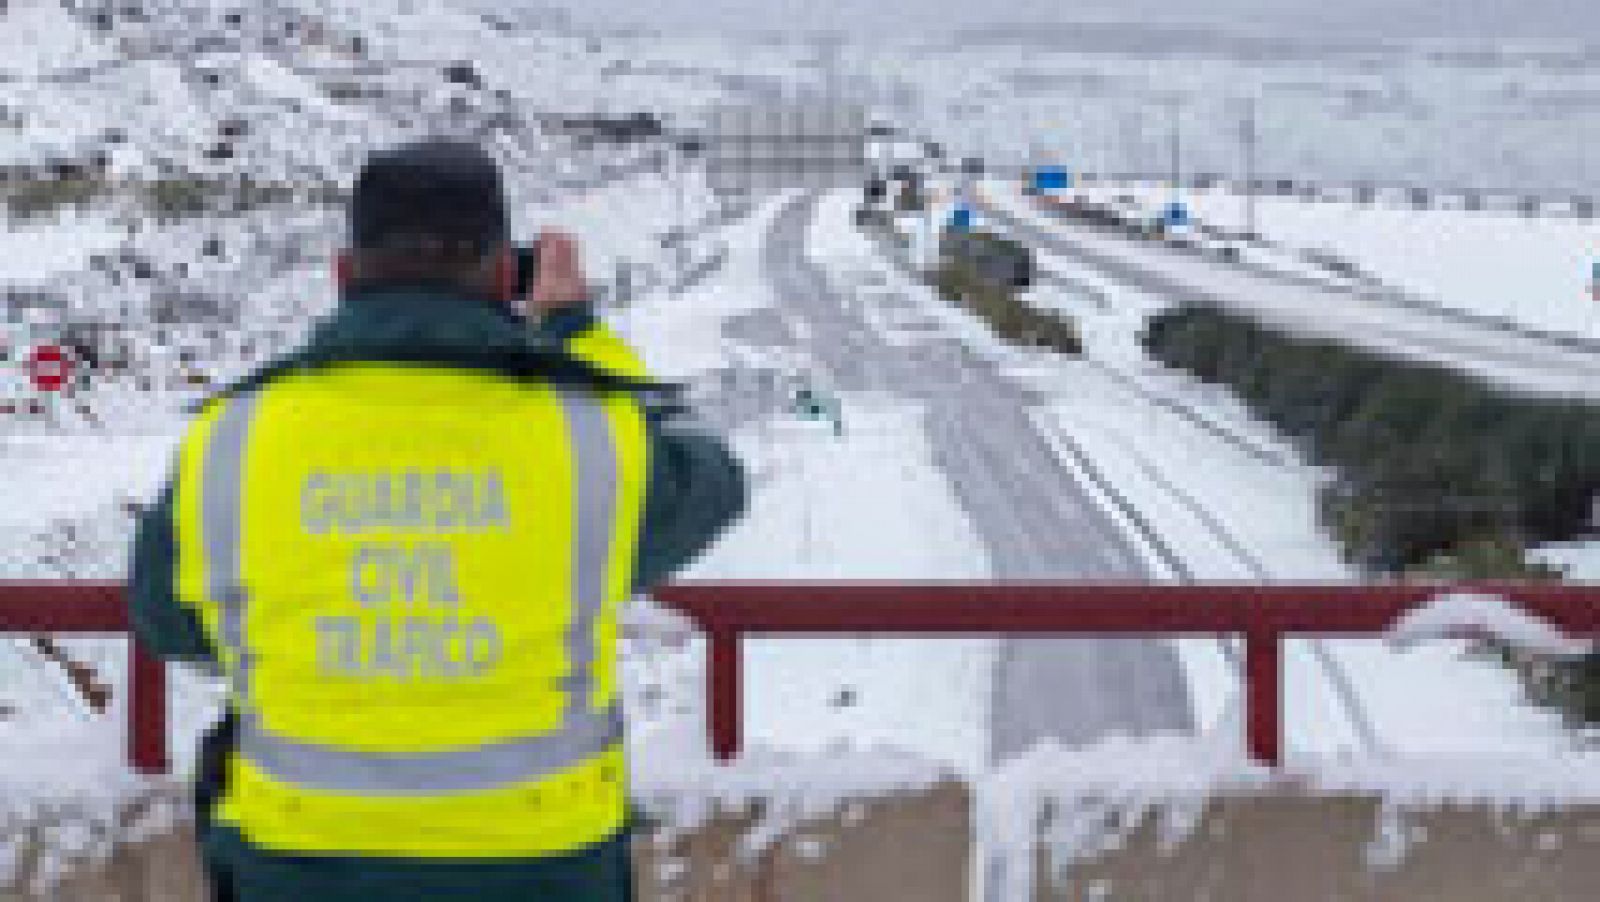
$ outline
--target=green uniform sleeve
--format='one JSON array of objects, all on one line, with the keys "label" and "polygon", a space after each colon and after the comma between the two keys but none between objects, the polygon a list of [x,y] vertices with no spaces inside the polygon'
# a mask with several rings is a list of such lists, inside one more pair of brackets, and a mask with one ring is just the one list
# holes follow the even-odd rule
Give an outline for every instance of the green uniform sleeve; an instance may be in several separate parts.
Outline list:
[{"label": "green uniform sleeve", "polygon": [[174,518],[174,484],[170,479],[155,504],[140,514],[134,540],[129,570],[128,600],[134,633],[149,651],[161,658],[216,663],[214,651],[196,612],[178,600],[176,592],[176,548]]},{"label": "green uniform sleeve", "polygon": [[[693,424],[690,418],[671,413],[653,412],[650,419],[651,461],[647,496],[635,572],[635,591],[647,591],[697,559],[746,508],[748,488],[745,470],[721,438]],[[600,350],[612,352],[595,361],[614,369],[643,371],[630,349],[610,335],[590,304],[553,310],[534,327],[536,337],[573,346],[598,335],[617,347],[602,342]],[[611,358],[620,354],[626,359],[620,362]]]},{"label": "green uniform sleeve", "polygon": [[748,499],[748,481],[744,469],[724,440],[679,418],[652,420],[650,425],[651,457],[650,476],[635,574],[635,591],[647,591],[696,559],[745,511]]},{"label": "green uniform sleeve", "polygon": [[547,313],[536,322],[531,331],[536,339],[557,343],[562,343],[592,328],[599,321],[592,304],[584,304],[556,309]]}]

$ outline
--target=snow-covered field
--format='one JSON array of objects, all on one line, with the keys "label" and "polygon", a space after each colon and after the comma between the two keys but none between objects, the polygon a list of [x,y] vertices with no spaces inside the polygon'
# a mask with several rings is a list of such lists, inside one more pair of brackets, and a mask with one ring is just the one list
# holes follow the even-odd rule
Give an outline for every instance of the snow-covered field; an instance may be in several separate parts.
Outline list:
[{"label": "snow-covered field", "polygon": [[[1421,210],[1382,204],[1368,206],[1268,196],[1256,198],[1258,233],[1280,247],[1256,251],[1268,265],[1293,266],[1297,272],[1310,270],[1304,252],[1328,253],[1351,263],[1386,284],[1434,304],[1553,332],[1600,338],[1600,308],[1591,292],[1595,266],[1600,263],[1600,222],[1556,214],[1530,218],[1511,211]],[[1199,221],[1233,232],[1245,231],[1247,197],[1218,190],[1179,195]],[[1125,196],[1145,213],[1156,213],[1174,198],[1163,184],[1144,182],[1102,182],[1080,187],[1075,194],[1103,204]],[[1324,270],[1321,277],[1332,281],[1332,274]]]}]

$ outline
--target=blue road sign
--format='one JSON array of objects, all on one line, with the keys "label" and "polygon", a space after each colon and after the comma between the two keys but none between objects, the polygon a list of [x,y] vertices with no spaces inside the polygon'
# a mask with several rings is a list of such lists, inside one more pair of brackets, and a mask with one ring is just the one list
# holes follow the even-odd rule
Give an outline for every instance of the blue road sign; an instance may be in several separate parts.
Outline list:
[{"label": "blue road sign", "polygon": [[1042,191],[1051,190],[1064,190],[1071,187],[1071,176],[1070,171],[1062,167],[1042,167],[1035,170],[1033,183],[1035,188]]},{"label": "blue road sign", "polygon": [[1182,202],[1175,201],[1168,205],[1163,215],[1163,220],[1168,227],[1183,227],[1190,224],[1190,215],[1188,209]]},{"label": "blue road sign", "polygon": [[959,206],[953,209],[949,221],[950,229],[963,232],[968,231],[972,228],[974,218],[972,209],[967,207]]}]

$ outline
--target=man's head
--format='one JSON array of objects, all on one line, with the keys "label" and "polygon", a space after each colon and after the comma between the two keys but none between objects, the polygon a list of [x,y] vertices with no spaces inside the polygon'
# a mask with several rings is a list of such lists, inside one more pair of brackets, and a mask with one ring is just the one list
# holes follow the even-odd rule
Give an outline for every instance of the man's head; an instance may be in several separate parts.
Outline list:
[{"label": "man's head", "polygon": [[342,287],[381,284],[430,284],[509,301],[514,263],[509,242],[509,221],[498,164],[475,144],[432,138],[373,154],[357,179],[349,209],[349,247],[340,257],[338,276]]}]

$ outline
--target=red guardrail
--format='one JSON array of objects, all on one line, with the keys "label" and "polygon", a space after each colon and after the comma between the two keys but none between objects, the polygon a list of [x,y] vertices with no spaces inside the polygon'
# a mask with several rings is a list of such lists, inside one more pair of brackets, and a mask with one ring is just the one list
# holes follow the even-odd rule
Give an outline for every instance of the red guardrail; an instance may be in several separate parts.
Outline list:
[{"label": "red guardrail", "polygon": [[709,639],[707,711],[714,755],[723,761],[738,754],[741,744],[741,641],[747,634],[865,633],[926,634],[1242,634],[1244,638],[1248,745],[1255,760],[1275,766],[1281,760],[1281,667],[1283,638],[1290,635],[1376,635],[1385,631],[1408,611],[1446,592],[1467,591],[1499,596],[1575,635],[1600,633],[1600,586],[1529,584],[1332,586],[1232,585],[857,583],[834,584],[704,583],[664,586],[653,593],[659,602],[691,618]]},{"label": "red guardrail", "polygon": [[[60,581],[33,583],[0,581],[0,633],[131,633],[122,584]],[[128,751],[130,762],[137,771],[148,774],[165,773],[169,767],[166,737],[166,674],[162,663],[133,642],[129,657],[128,690]]]},{"label": "red guardrail", "polygon": [[[1354,586],[929,583],[701,583],[663,586],[652,593],[660,603],[689,617],[707,634],[710,646],[707,711],[714,754],[723,761],[737,755],[741,744],[741,646],[744,635],[857,633],[924,634],[1111,634],[1137,636],[1176,634],[1242,634],[1245,639],[1249,747],[1257,760],[1276,765],[1281,755],[1281,659],[1283,638],[1293,635],[1377,635],[1410,610],[1450,590],[1496,595],[1574,635],[1600,634],[1600,586],[1547,584],[1415,585]],[[0,583],[0,633],[127,633],[129,625],[120,583]],[[135,645],[129,660],[129,754],[135,768],[148,774],[167,770],[165,677],[162,665]]]}]

